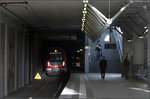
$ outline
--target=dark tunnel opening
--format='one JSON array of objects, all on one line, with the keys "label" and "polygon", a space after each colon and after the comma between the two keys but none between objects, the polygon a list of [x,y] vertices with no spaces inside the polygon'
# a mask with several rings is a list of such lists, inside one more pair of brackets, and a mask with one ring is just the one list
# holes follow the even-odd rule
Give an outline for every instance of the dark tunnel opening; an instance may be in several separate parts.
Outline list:
[{"label": "dark tunnel opening", "polygon": [[[39,56],[41,60],[42,72],[45,72],[46,59],[46,55],[49,49],[53,47],[61,48],[66,52],[67,68],[69,72],[84,72],[84,47],[85,41],[84,34],[80,33],[78,34],[74,34],[76,38],[74,39],[67,39],[67,40],[62,38],[58,39],[50,39],[52,38],[45,39],[45,36],[44,38],[40,37],[38,38],[41,39],[41,44],[40,42],[41,46],[40,44],[41,47],[40,52],[40,56]],[[79,62],[80,66],[76,66],[76,64],[78,64]],[[57,36],[59,36],[58,34]],[[65,39],[65,36],[64,37]]]}]

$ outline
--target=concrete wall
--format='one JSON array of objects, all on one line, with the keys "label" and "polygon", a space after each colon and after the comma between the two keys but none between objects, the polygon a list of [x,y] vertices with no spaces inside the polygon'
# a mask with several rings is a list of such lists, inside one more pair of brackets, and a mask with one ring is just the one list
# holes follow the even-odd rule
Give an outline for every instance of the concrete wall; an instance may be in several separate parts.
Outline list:
[{"label": "concrete wall", "polygon": [[[26,71],[29,71],[29,65],[28,61],[29,51],[28,45],[29,47],[29,40],[26,38],[25,33],[25,29],[23,26],[23,24],[18,20],[12,18],[14,17],[9,17],[0,7],[0,97],[7,95],[12,92],[22,87],[29,82],[29,73]],[[23,48],[26,47],[26,49]],[[26,39],[26,43],[25,41]]]}]

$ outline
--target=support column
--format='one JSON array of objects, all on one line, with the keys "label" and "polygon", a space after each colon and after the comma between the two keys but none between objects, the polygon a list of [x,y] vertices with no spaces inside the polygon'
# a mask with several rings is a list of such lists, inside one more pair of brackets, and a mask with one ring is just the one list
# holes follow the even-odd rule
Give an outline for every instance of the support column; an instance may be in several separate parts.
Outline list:
[{"label": "support column", "polygon": [[5,96],[8,95],[8,82],[7,78],[8,70],[7,71],[8,63],[8,27],[9,26],[5,25],[5,45],[4,52],[5,50],[4,55],[4,94]]},{"label": "support column", "polygon": [[4,39],[5,35],[5,24],[0,24],[0,97],[4,96],[4,86],[5,82],[4,78],[5,80],[4,75],[5,77],[4,72],[4,49],[5,45],[4,47],[5,37]]},{"label": "support column", "polygon": [[[148,44],[148,51],[147,49],[148,53],[147,51],[148,55],[148,64],[147,62],[148,66],[148,75],[149,85],[150,83],[150,24],[148,24],[148,34],[147,38]],[[148,19],[149,23],[150,21],[149,17],[150,19],[150,12],[148,10],[147,12],[147,17],[149,20]]]},{"label": "support column", "polygon": [[24,44],[25,46],[24,38],[24,34],[23,32],[22,39],[22,87],[24,87],[24,59],[25,55],[24,57],[25,50],[23,49],[25,49]]},{"label": "support column", "polygon": [[[148,26],[148,51],[147,49],[148,53],[148,76],[149,86],[150,88],[150,23]],[[150,18],[150,13],[149,16]]]},{"label": "support column", "polygon": [[17,67],[17,57],[18,55],[17,56],[18,52],[17,54],[18,49],[16,48],[18,47],[17,44],[18,46],[17,42],[18,38],[17,40],[18,36],[17,33],[18,35],[17,30],[15,30],[15,86],[14,84],[15,88],[14,86],[16,92],[17,88],[17,77],[18,79],[17,74],[17,70],[18,72]]},{"label": "support column", "polygon": [[1,27],[1,23],[0,26],[0,97],[4,96],[3,95],[3,71],[2,58],[3,60],[2,53],[2,36]]},{"label": "support column", "polygon": [[144,39],[139,39],[137,35],[134,35],[133,38],[133,64],[136,65],[144,65]]},{"label": "support column", "polygon": [[90,44],[88,42],[88,38],[89,37],[85,36],[85,73],[89,73],[89,57],[88,59],[89,55],[88,57],[89,50],[88,52],[89,49],[87,48],[87,44]]}]

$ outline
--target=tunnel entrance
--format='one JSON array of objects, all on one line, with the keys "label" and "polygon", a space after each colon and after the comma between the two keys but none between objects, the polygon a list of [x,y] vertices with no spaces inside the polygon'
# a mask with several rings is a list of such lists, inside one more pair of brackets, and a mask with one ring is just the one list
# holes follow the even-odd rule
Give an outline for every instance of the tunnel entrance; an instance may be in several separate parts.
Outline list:
[{"label": "tunnel entrance", "polygon": [[49,34],[49,37],[43,35],[41,38],[41,36],[39,37],[41,40],[41,51],[40,49],[41,64],[42,68],[41,66],[43,73],[45,70],[45,66],[46,54],[49,49],[53,47],[61,48],[65,51],[66,55],[66,59],[67,69],[69,72],[84,72],[84,67],[85,69],[84,62],[84,37],[85,37],[83,33],[75,33],[77,34],[72,33],[71,35],[71,32],[68,38],[68,35],[64,34],[59,35]]}]

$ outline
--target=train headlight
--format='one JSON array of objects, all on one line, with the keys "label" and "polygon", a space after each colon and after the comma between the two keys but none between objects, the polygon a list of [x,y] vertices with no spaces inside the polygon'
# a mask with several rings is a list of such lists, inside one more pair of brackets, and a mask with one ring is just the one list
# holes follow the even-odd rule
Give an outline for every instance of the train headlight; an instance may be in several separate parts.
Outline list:
[{"label": "train headlight", "polygon": [[63,66],[65,66],[65,61],[63,61]]},{"label": "train headlight", "polygon": [[50,63],[51,62],[48,62],[48,66],[51,66]]}]

